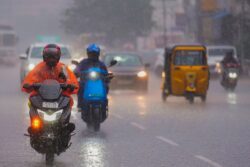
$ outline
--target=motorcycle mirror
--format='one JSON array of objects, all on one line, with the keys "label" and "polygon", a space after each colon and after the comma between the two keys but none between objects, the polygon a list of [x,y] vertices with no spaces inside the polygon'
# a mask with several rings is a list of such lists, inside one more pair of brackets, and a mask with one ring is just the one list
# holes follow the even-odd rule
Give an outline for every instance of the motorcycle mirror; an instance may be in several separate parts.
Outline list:
[{"label": "motorcycle mirror", "polygon": [[118,62],[118,61],[113,59],[110,63],[109,67],[111,67],[117,64]]},{"label": "motorcycle mirror", "polygon": [[18,57],[21,59],[27,59],[27,54],[22,54]]}]

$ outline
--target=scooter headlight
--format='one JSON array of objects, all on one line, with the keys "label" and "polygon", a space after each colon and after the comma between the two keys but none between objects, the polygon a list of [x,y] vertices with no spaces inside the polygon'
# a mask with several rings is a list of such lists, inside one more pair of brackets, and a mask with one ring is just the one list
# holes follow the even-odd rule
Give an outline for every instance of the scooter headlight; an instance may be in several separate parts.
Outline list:
[{"label": "scooter headlight", "polygon": [[90,79],[95,80],[99,78],[99,73],[98,73],[94,71],[90,72],[89,75]]},{"label": "scooter headlight", "polygon": [[61,115],[62,115],[63,109],[62,110],[58,110],[58,111],[51,113],[53,114],[48,114],[47,112],[37,109],[39,115],[44,121],[51,122],[55,121],[59,119],[60,119]]},{"label": "scooter headlight", "polygon": [[229,73],[229,78],[230,78],[234,79],[238,77],[237,73]]}]

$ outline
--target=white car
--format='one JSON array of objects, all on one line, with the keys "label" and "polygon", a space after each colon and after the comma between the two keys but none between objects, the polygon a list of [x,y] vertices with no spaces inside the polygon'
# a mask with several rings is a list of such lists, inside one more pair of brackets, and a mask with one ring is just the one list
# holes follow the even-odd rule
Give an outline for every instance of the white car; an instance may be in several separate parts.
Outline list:
[{"label": "white car", "polygon": [[208,59],[208,63],[210,70],[210,74],[220,74],[221,72],[221,70],[220,63],[225,56],[227,52],[233,52],[233,55],[237,61],[237,52],[235,47],[233,46],[222,45],[218,45],[216,46],[206,46],[207,50]]},{"label": "white car", "polygon": [[[37,44],[33,44],[28,47],[25,54],[21,54],[20,57],[21,61],[20,72],[20,81],[22,82],[24,78],[27,74],[30,71],[39,63],[44,60],[43,59],[42,52],[44,47],[48,44],[46,43],[35,43]],[[62,53],[60,61],[65,64],[69,66],[71,68],[72,65],[71,62],[72,59],[70,51],[69,46],[61,44],[57,44],[61,49],[61,53]]]}]

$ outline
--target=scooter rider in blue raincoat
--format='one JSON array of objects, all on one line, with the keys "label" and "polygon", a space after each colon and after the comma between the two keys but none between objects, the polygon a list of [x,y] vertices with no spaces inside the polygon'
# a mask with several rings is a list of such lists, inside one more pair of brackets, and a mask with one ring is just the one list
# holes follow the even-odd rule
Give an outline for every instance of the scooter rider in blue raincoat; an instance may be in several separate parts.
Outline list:
[{"label": "scooter rider in blue raincoat", "polygon": [[[98,67],[104,71],[108,74],[108,72],[107,68],[105,64],[99,60],[100,52],[101,51],[99,46],[98,45],[93,43],[88,46],[86,52],[87,50],[87,56],[88,58],[82,60],[78,65],[74,71],[75,75],[78,77],[80,77],[81,73],[81,71],[85,71],[92,67]],[[83,100],[81,95],[83,91],[84,87],[82,83],[85,82],[80,79],[80,83],[82,84],[79,84],[80,86],[78,93],[78,101],[77,106],[79,110],[81,107],[81,101]],[[107,91],[108,89],[108,82],[107,84]]]}]

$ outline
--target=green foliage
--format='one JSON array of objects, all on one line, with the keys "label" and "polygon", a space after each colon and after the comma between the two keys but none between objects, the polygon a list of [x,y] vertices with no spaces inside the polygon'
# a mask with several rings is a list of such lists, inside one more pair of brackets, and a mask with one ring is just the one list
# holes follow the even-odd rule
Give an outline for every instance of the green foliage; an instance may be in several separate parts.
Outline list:
[{"label": "green foliage", "polygon": [[65,17],[62,22],[65,28],[66,32],[75,34],[88,33],[98,34],[103,33],[106,35],[107,40],[113,41],[117,39],[125,40],[132,40],[136,37],[146,35],[151,29],[153,25],[152,14],[153,8],[150,3],[151,0],[75,0],[73,6],[69,8],[65,11]]}]

